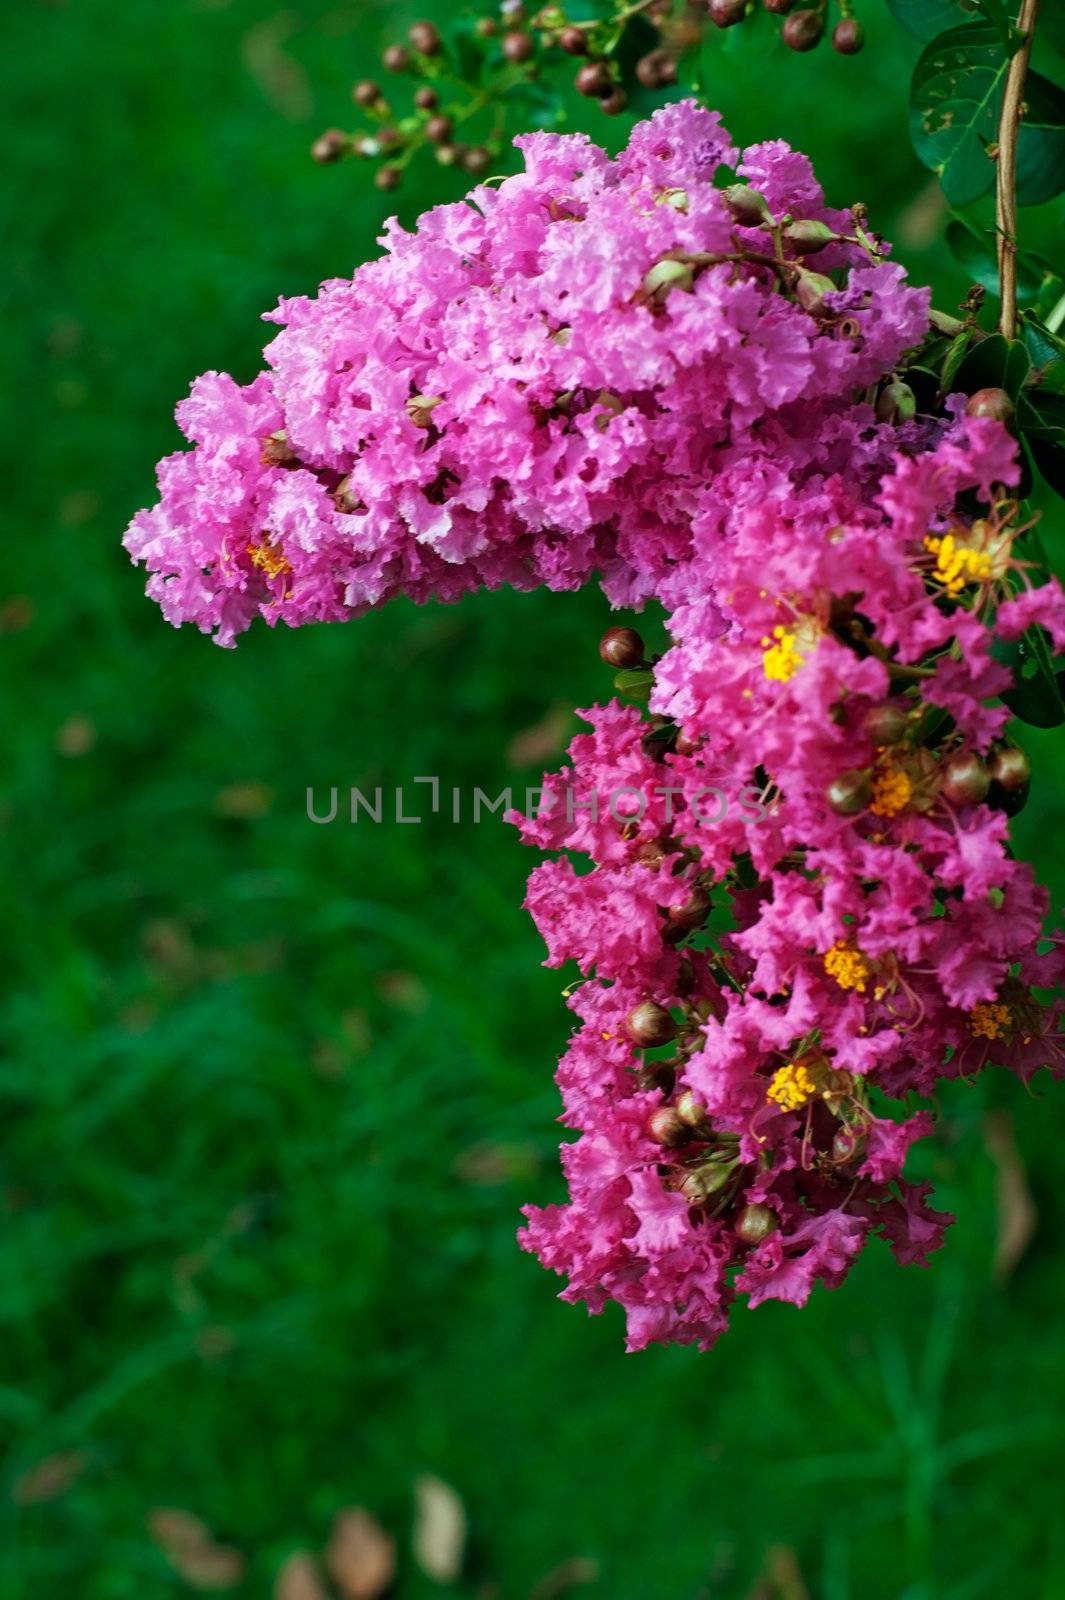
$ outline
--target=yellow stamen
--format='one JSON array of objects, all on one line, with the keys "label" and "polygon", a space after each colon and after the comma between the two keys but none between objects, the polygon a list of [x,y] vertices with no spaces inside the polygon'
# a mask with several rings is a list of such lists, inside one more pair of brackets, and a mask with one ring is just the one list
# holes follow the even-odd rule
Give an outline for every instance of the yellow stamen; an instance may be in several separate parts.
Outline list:
[{"label": "yellow stamen", "polygon": [[855,944],[838,940],[823,957],[825,972],[844,990],[854,989],[859,993],[865,993],[866,982],[870,975],[870,968],[863,953]]},{"label": "yellow stamen", "polygon": [[941,537],[929,536],[924,539],[924,547],[936,556],[935,577],[944,587],[949,595],[956,596],[968,583],[981,583],[989,581],[992,576],[992,564],[988,554],[959,544],[954,535],[948,533]]},{"label": "yellow stamen", "polygon": [[1010,1009],[1007,1005],[1000,1003],[980,1003],[970,1013],[969,1022],[970,1030],[974,1037],[981,1037],[993,1040],[1004,1038],[1012,1020]]},{"label": "yellow stamen", "polygon": [[789,682],[802,664],[804,657],[797,647],[797,635],[779,625],[774,628],[772,639],[768,637],[763,638],[763,667],[766,678],[772,681]]},{"label": "yellow stamen", "polygon": [[885,817],[894,816],[905,809],[913,796],[913,784],[907,773],[899,768],[889,765],[874,776],[870,809],[874,815]]},{"label": "yellow stamen", "polygon": [[787,1111],[796,1110],[805,1104],[817,1094],[817,1086],[805,1066],[800,1063],[789,1063],[776,1070],[767,1092],[767,1099]]},{"label": "yellow stamen", "polygon": [[260,570],[270,579],[292,572],[291,566],[277,545],[272,542],[271,535],[264,531],[258,544],[250,543],[245,547],[254,567]]}]

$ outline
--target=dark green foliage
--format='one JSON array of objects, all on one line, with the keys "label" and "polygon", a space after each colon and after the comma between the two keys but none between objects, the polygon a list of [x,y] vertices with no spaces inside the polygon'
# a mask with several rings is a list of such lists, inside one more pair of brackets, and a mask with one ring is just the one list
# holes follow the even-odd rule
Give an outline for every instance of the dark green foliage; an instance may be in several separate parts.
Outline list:
[{"label": "dark green foliage", "polygon": [[[816,1600],[933,1600],[1065,1593],[1056,1424],[1065,1396],[1057,1333],[1065,1316],[1059,1117],[1005,1078],[944,1093],[942,1135],[920,1157],[959,1225],[930,1271],[902,1271],[872,1247],[842,1292],[741,1317],[715,1353],[622,1354],[619,1316],[589,1321],[512,1241],[521,1202],[559,1196],[552,1062],[567,1033],[561,988],[519,903],[532,856],[500,822],[314,826],[305,815],[305,788],[389,785],[423,772],[494,794],[540,773],[507,765],[508,742],[553,710],[612,692],[596,649],[609,615],[598,596],[481,596],[451,611],[400,606],[349,628],[252,633],[234,654],[165,626],[117,544],[128,515],[152,497],[151,462],[179,444],[169,413],[194,373],[213,365],[251,376],[265,334],[257,313],[366,257],[388,207],[357,164],[320,170],[306,158],[314,134],[344,117],[348,87],[416,14],[407,7],[300,0],[275,13],[255,2],[25,5],[5,46],[4,478],[2,888],[0,1335],[0,1595],[3,1600],[161,1600],[186,1594],[144,1529],[152,1506],[187,1506],[251,1560],[241,1600],[263,1600],[288,1548],[320,1544],[339,1505],[365,1503],[400,1536],[402,1600],[440,1594],[407,1557],[412,1476],[435,1470],[463,1494],[473,1526],[471,1565],[455,1596],[524,1597],[555,1564],[578,1555],[600,1563],[588,1600],[744,1600],[771,1544],[793,1545]],[[834,204],[861,198],[949,311],[968,282],[909,210],[923,176],[905,141],[904,83],[918,48],[869,4],[861,63],[734,47],[705,90],[741,140],[785,136],[812,153]],[[990,1102],[1009,1107],[1040,1211],[1039,1233],[1007,1289],[992,1286],[997,1184],[980,1132]],[[1023,732],[1037,775],[1016,835],[1061,899],[1061,736]],[[54,1500],[25,1506],[25,1472],[66,1450],[83,1451],[80,1476]],[[431,169],[398,199],[405,219],[464,180]],[[583,106],[590,127],[618,142],[626,128]],[[1031,246],[1050,250],[1051,228],[1036,221]]]}]

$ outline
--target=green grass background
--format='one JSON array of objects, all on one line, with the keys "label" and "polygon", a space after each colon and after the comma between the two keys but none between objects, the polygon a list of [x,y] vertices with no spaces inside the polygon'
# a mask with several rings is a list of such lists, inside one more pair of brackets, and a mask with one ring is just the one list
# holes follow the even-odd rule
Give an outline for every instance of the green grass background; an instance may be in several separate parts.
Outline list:
[{"label": "green grass background", "polygon": [[[514,733],[610,691],[595,651],[608,612],[600,596],[478,596],[451,610],[400,605],[351,627],[251,633],[234,654],[162,623],[117,542],[132,511],[153,499],[152,463],[179,443],[171,412],[193,374],[213,366],[251,377],[264,336],[258,313],[367,257],[389,208],[362,168],[315,169],[306,150],[321,126],[349,119],[348,87],[415,12],[380,0],[295,0],[280,10],[248,0],[26,0],[8,20],[0,81],[7,118],[3,175],[3,667],[0,1283],[0,1598],[8,1600],[160,1600],[188,1592],[145,1531],[151,1507],[186,1506],[250,1559],[241,1599],[266,1596],[287,1550],[321,1544],[337,1507],[362,1502],[399,1536],[403,1600],[441,1592],[409,1560],[412,1478],[430,1470],[456,1486],[471,1516],[471,1556],[454,1596],[521,1598],[556,1564],[577,1556],[599,1563],[591,1600],[744,1600],[774,1544],[793,1547],[815,1600],[1058,1600],[1065,1595],[1060,1438],[1064,1296],[1059,1100],[998,1077],[943,1095],[941,1134],[918,1160],[959,1222],[931,1269],[901,1272],[875,1243],[839,1293],[738,1315],[717,1351],[623,1354],[619,1315],[589,1320],[513,1242],[520,1203],[559,1195],[553,1063],[568,1030],[559,987],[519,901],[532,857],[503,825],[313,826],[303,812],[307,785],[392,783],[421,772],[494,791],[530,775],[507,758]],[[938,246],[935,192],[908,149],[904,86],[916,49],[866,0],[872,45],[858,62],[796,57],[732,39],[711,58],[706,93],[741,140],[784,135],[811,152],[835,204],[863,198],[946,308],[965,288]],[[1038,1234],[1007,1287],[993,1285],[998,1180],[981,1135],[988,1106],[1008,1109],[1039,1210]],[[1061,740],[1038,735],[1039,782],[1017,833],[1061,898]],[[64,1493],[26,1505],[26,1472],[72,1450],[82,1469]],[[424,167],[397,199],[403,218],[458,190],[458,179]],[[625,130],[585,106],[588,127],[616,142]],[[1061,245],[1052,215],[1031,223],[1048,251]]]}]

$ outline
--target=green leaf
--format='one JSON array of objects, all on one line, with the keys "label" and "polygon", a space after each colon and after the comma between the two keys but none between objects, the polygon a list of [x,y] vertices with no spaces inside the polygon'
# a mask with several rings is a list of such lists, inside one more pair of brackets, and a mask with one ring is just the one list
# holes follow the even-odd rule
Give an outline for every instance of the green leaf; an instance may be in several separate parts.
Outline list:
[{"label": "green leaf", "polygon": [[[954,257],[972,279],[997,295],[999,290],[996,238],[993,230],[978,230],[966,218],[954,217],[947,226],[946,239]],[[1019,304],[1054,303],[1065,289],[1065,283],[1051,264],[1035,253],[1022,251],[1017,257],[1017,289]]]},{"label": "green leaf", "polygon": [[896,20],[912,34],[923,41],[932,40],[945,31],[956,27],[968,20],[972,20],[978,11],[974,0],[888,0],[888,6]]},{"label": "green leaf", "polygon": [[654,674],[652,668],[624,668],[615,675],[614,686],[619,693],[638,701],[645,702],[649,700],[654,683]]},{"label": "green leaf", "polygon": [[1060,383],[1065,380],[1065,341],[1051,331],[1033,313],[1029,312],[1022,315],[1022,331],[1033,366],[1044,370],[1040,378],[1040,388],[1049,385],[1060,393]]},{"label": "green leaf", "polygon": [[996,27],[982,20],[953,29],[935,39],[921,55],[915,69],[910,92],[910,127],[914,147],[921,161],[939,175],[944,191],[953,205],[968,205],[981,197],[994,183],[995,167],[986,150],[997,135],[997,114],[1007,65]]},{"label": "green leaf", "polygon": [[1049,42],[1057,52],[1065,56],[1065,6],[1060,5],[1060,0],[1050,0],[1050,3],[1043,6],[1039,15],[1037,23],[1039,37]]},{"label": "green leaf", "polygon": [[1008,644],[998,640],[992,647],[992,654],[1011,668],[1015,685],[1001,697],[1014,716],[1034,727],[1051,728],[1065,724],[1065,699],[1062,692],[1064,674],[1055,671],[1052,655],[1045,634],[1041,628],[1033,627],[1027,630],[1021,640]]},{"label": "green leaf", "polygon": [[[997,27],[992,22],[978,21],[947,31],[927,46],[916,64],[910,92],[910,128],[914,147],[921,161],[939,175],[945,193],[953,205],[965,206],[981,198],[994,184],[995,164],[987,150],[996,143],[1007,59]],[[1029,73],[1025,89],[1026,110],[1018,141],[1017,194],[1021,204],[1040,204],[1065,188],[1065,91],[1038,73]]]},{"label": "green leaf", "polygon": [[1006,340],[1003,335],[996,333],[973,344],[959,364],[955,377],[955,390],[971,395],[981,388],[991,387],[1002,388],[1015,401],[1030,370],[1031,362],[1023,340]]},{"label": "green leaf", "polygon": [[1025,113],[1021,124],[1017,154],[1017,197],[1020,204],[1033,205],[1047,201],[1065,189],[1065,91],[1039,73],[1029,71],[1024,88]]}]

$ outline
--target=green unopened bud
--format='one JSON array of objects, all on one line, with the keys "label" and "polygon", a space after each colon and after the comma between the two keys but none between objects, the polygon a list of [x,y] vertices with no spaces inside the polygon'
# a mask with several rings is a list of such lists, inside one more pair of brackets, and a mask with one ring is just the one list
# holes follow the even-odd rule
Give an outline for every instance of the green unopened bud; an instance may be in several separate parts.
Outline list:
[{"label": "green unopened bud", "polygon": [[932,307],[928,312],[930,325],[939,333],[948,337],[955,337],[964,331],[966,324],[961,320],[949,314],[941,312]]},{"label": "green unopened bud", "polygon": [[849,770],[841,774],[826,787],[826,799],[831,809],[839,815],[846,816],[856,815],[868,807],[872,798],[872,787],[870,771],[866,768]]},{"label": "green unopened bud", "polygon": [[724,189],[723,194],[728,209],[734,220],[746,226],[754,227],[773,222],[772,214],[766,200],[759,192],[747,185],[741,184],[731,184]]},{"label": "green unopened bud", "polygon": [[753,1203],[744,1207],[736,1220],[735,1231],[741,1242],[750,1247],[756,1247],[779,1228],[779,1221],[775,1212],[768,1206],[762,1203]]},{"label": "green unopened bud", "polygon": [[641,1048],[653,1048],[666,1044],[675,1037],[677,1030],[676,1024],[668,1011],[655,1002],[648,1000],[638,1004],[626,1019],[625,1028],[630,1039]]},{"label": "green unopened bud", "polygon": [[727,1162],[710,1162],[688,1172],[680,1185],[681,1191],[691,1205],[698,1205],[727,1188],[732,1180],[737,1160],[733,1157]]},{"label": "green unopened bud", "polygon": [[815,219],[802,219],[789,224],[784,230],[784,238],[796,253],[802,255],[817,253],[830,243],[837,241],[838,235],[824,223]]},{"label": "green unopened bud", "polygon": [[878,421],[890,424],[896,424],[910,421],[916,414],[917,407],[914,393],[908,384],[896,379],[884,386],[877,398],[875,410]]},{"label": "green unopened bud", "polygon": [[837,291],[837,286],[829,277],[800,267],[797,276],[795,286],[797,298],[801,306],[812,315],[822,315],[825,310],[824,296]]},{"label": "green unopened bud", "polygon": [[685,292],[691,292],[694,284],[694,269],[692,263],[666,258],[656,263],[646,274],[643,280],[643,290],[646,296],[664,299],[674,288]]},{"label": "green unopened bud", "polygon": [[673,209],[686,214],[689,210],[690,200],[687,190],[676,187],[663,191],[656,196],[657,203],[669,206]]}]

